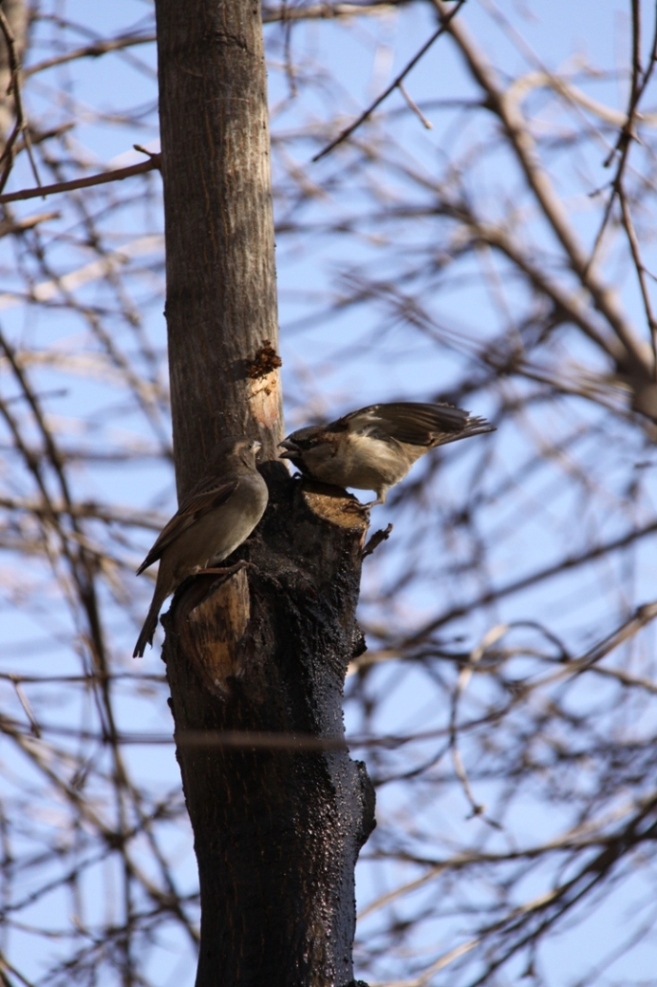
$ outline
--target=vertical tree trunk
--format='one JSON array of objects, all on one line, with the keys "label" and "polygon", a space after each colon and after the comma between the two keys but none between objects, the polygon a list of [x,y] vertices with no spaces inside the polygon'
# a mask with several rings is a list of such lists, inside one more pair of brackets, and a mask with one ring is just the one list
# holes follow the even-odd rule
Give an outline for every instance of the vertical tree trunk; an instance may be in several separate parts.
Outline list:
[{"label": "vertical tree trunk", "polygon": [[219,435],[248,432],[261,435],[267,459],[274,456],[282,425],[280,387],[275,356],[278,334],[266,76],[259,4],[240,0],[157,0],[158,69],[165,212],[167,296],[166,302],[174,442],[179,496],[185,492],[202,471],[202,459]]},{"label": "vertical tree trunk", "polygon": [[[270,488],[270,505],[256,536],[240,552],[258,567],[229,578],[197,577],[177,595],[168,619],[165,652],[179,759],[199,864],[202,916],[197,987],[341,987],[353,981],[354,868],[358,851],[373,826],[373,794],[363,766],[351,761],[345,748],[341,704],[346,663],[363,647],[355,619],[365,520],[350,498],[291,480],[283,463],[268,463],[263,469]],[[167,320],[178,492],[183,495],[203,470],[204,457],[218,437],[233,431],[259,435],[270,460],[281,437],[274,254],[265,73],[259,5],[241,0],[156,0],[167,255]]]}]

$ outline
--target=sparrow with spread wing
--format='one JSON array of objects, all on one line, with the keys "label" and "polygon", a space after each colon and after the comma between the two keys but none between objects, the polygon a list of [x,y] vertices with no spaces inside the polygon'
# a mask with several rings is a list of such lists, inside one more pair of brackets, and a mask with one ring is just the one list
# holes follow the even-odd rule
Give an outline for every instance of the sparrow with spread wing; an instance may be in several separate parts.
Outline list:
[{"label": "sparrow with spread wing", "polygon": [[450,442],[496,430],[486,420],[450,405],[408,402],[396,402],[372,405],[350,413],[329,424],[305,427],[290,434],[280,445],[284,449],[279,458],[289,459],[302,473],[327,484],[375,491],[378,498],[364,507],[385,502],[388,490],[405,476],[415,461],[431,449]]}]

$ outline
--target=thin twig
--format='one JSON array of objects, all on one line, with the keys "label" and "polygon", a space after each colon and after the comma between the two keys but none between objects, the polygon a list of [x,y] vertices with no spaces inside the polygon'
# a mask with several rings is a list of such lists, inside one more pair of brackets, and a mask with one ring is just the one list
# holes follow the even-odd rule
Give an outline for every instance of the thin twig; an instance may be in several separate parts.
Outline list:
[{"label": "thin twig", "polygon": [[0,222],[0,238],[31,229],[42,223],[61,218],[61,214],[57,211],[49,211],[32,215],[21,219],[13,220],[7,220]]},{"label": "thin twig", "polygon": [[642,296],[646,316],[650,330],[655,364],[657,368],[657,324],[654,317],[646,278],[646,270],[641,259],[639,243],[631,216],[624,189],[620,187],[618,191],[618,197],[621,208],[622,223],[627,236]]},{"label": "thin twig", "polygon": [[40,196],[90,187],[121,180],[160,168],[160,154],[150,154],[149,160],[120,169],[66,182],[61,182],[35,189],[27,189],[12,193],[0,195],[0,204],[15,201],[24,200]]},{"label": "thin twig", "polygon": [[143,35],[127,35],[84,46],[39,62],[24,70],[23,75],[27,77],[67,63],[87,57],[95,58],[104,54],[116,51],[120,51],[128,47],[156,42],[156,34],[145,34]]},{"label": "thin twig", "polygon": [[350,126],[345,129],[330,143],[311,159],[313,163],[318,161],[329,153],[337,146],[344,141],[369,118],[378,107],[395,89],[400,87],[403,80],[434,43],[446,30],[449,24],[456,16],[466,0],[458,0],[456,7],[449,13],[440,10],[440,25],[433,34],[393,81],[379,96]]},{"label": "thin twig", "polygon": [[[486,106],[499,120],[506,132],[509,147],[515,156],[527,183],[554,234],[561,244],[570,267],[591,297],[594,305],[606,319],[623,345],[634,365],[648,372],[645,353],[640,341],[636,336],[614,293],[593,268],[589,268],[589,259],[573,228],[569,215],[558,195],[539,157],[534,139],[520,108],[517,95],[512,95],[503,86],[485,55],[476,45],[460,21],[452,18],[445,25],[458,45],[471,74],[486,95]],[[445,0],[431,0],[441,15],[446,16]]]},{"label": "thin twig", "polygon": [[470,805],[473,817],[482,817],[490,825],[495,828],[500,828],[499,824],[485,816],[486,806],[477,802],[472,791],[458,745],[457,735],[458,731],[457,722],[459,701],[466,689],[477,665],[489,647],[505,634],[507,629],[506,625],[497,625],[489,630],[480,643],[471,653],[469,665],[461,670],[452,698],[450,715],[449,732],[449,742],[455,772],[461,783],[466,798]]},{"label": "thin twig", "polygon": [[406,89],[404,85],[400,82],[398,87],[409,107],[418,117],[425,128],[429,130],[433,129],[433,125],[422,112],[418,106],[414,101]]},{"label": "thin twig", "polygon": [[0,189],[4,187],[11,171],[16,152],[15,143],[20,133],[24,134],[25,146],[37,186],[41,186],[40,178],[34,157],[27,123],[22,104],[20,78],[20,61],[16,50],[15,39],[8,21],[0,6],[0,28],[7,44],[9,65],[11,78],[9,90],[13,93],[16,115],[16,126],[0,157],[0,161],[6,159],[5,167],[0,181]]},{"label": "thin twig", "polygon": [[324,3],[294,7],[287,6],[283,4],[278,7],[263,7],[262,12],[262,18],[263,24],[277,23],[282,21],[335,20],[345,19],[349,17],[366,16],[370,15],[381,16],[398,9],[399,4],[385,0],[375,0],[371,3],[338,3],[332,4]]},{"label": "thin twig", "polygon": [[[643,72],[640,59],[641,14],[639,0],[632,0],[633,43],[632,48],[632,75],[629,100],[625,120],[620,130],[616,144],[603,163],[605,168],[610,166],[615,154],[620,154],[615,176],[608,185],[611,191],[587,266],[587,271],[593,264],[608,224],[616,197],[622,195],[622,182],[629,156],[632,141],[637,139],[634,129],[639,103],[646,89],[654,68],[657,55],[657,20],[655,24],[651,49],[645,74]],[[653,346],[657,358],[657,341],[653,330]]]}]

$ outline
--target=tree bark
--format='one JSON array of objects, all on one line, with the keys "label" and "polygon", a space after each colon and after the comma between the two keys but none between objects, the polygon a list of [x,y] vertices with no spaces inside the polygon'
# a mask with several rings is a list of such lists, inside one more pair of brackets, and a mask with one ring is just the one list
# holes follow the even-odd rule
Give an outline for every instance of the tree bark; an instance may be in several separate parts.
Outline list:
[{"label": "tree bark", "polygon": [[[351,761],[345,746],[341,704],[347,664],[363,647],[355,618],[366,519],[352,498],[328,488],[292,480],[282,462],[269,462],[262,468],[270,489],[269,508],[253,538],[235,554],[255,565],[227,578],[197,576],[177,593],[167,619],[165,649],[178,756],[195,839],[201,890],[201,942],[196,987],[342,987],[353,981],[352,950],[355,920],[354,868],[359,849],[374,825],[374,797],[363,765]],[[167,316],[175,458],[179,493],[182,497],[203,470],[205,456],[219,436],[234,432],[258,435],[270,461],[282,434],[265,70],[259,5],[241,0],[156,0],[167,262]]]},{"label": "tree bark", "polygon": [[345,745],[341,703],[347,662],[363,648],[355,619],[364,524],[360,510],[342,496],[328,496],[289,478],[276,466],[269,476],[273,504],[247,557],[258,567],[247,576],[244,569],[224,584],[201,576],[176,604],[169,619],[165,657],[171,689],[178,751],[199,866],[202,908],[201,943],[197,987],[341,987],[353,981],[352,951],[355,923],[354,869],[358,852],[374,825],[374,795],[363,764],[351,762]]},{"label": "tree bark", "polygon": [[167,298],[166,303],[174,443],[179,497],[183,496],[202,471],[203,460],[220,435],[248,433],[261,436],[266,459],[274,457],[283,426],[277,352],[278,330],[266,75],[259,5],[245,0],[156,0],[160,115],[165,214]]}]

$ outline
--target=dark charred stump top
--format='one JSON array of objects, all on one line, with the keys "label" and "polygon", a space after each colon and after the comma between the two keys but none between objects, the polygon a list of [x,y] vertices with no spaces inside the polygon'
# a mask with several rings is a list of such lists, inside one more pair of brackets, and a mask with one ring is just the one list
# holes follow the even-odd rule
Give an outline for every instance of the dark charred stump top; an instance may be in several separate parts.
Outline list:
[{"label": "dark charred stump top", "polygon": [[355,617],[367,518],[354,499],[335,489],[290,479],[283,465],[271,463],[264,468],[270,488],[270,506],[256,534],[237,554],[253,564],[222,582],[221,577],[196,577],[177,596],[167,621],[166,657],[178,751],[201,876],[202,922],[198,987],[296,987],[342,987],[353,980],[351,953],[355,923],[354,868],[358,852],[374,826],[374,795],[362,763],[350,760],[344,740],[342,705],[344,679],[349,661],[364,648]]}]

